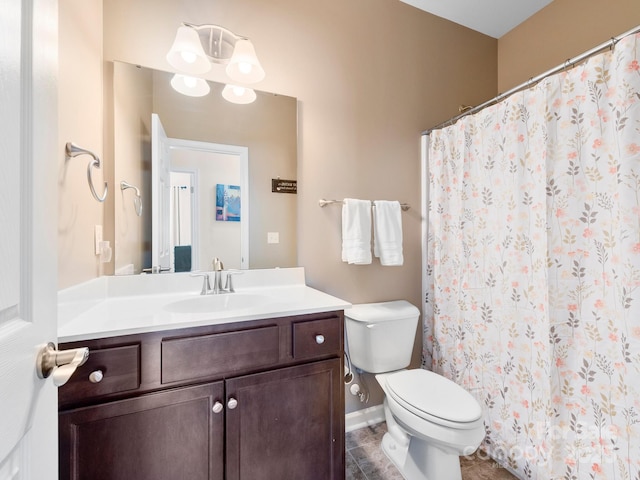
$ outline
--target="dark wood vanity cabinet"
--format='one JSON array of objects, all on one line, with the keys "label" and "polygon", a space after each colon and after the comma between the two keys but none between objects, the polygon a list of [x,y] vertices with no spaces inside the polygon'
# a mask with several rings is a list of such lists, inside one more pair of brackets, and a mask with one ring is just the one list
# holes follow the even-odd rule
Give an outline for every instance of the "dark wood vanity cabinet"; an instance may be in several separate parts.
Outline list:
[{"label": "dark wood vanity cabinet", "polygon": [[61,344],[61,349],[89,345],[90,358],[59,391],[60,480],[174,480],[178,479],[247,480],[337,480],[344,477],[343,312],[324,313],[168,331]]},{"label": "dark wood vanity cabinet", "polygon": [[222,398],[224,391],[223,381],[210,384],[169,390],[63,412],[59,416],[60,446],[60,479],[132,479],[141,480],[164,479],[223,479],[224,418],[222,414],[215,415],[211,409],[215,398]]}]

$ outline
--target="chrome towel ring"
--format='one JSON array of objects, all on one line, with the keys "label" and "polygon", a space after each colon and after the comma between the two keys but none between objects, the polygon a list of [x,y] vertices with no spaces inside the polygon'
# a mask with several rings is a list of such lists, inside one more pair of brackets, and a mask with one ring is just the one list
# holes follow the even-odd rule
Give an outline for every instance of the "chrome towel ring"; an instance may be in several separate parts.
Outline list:
[{"label": "chrome towel ring", "polygon": [[136,186],[129,183],[125,181],[120,181],[121,191],[128,189],[134,189],[135,194],[134,201],[134,205],[137,216],[142,216],[142,200],[141,196],[140,191]]},{"label": "chrome towel ring", "polygon": [[87,178],[90,190],[95,199],[99,202],[104,202],[107,196],[108,190],[107,182],[104,183],[104,191],[101,197],[98,195],[93,184],[92,173],[92,167],[101,168],[101,161],[96,154],[88,150],[78,146],[71,142],[66,143],[65,151],[67,159],[86,154],[92,157],[94,159],[88,164],[87,171]]}]

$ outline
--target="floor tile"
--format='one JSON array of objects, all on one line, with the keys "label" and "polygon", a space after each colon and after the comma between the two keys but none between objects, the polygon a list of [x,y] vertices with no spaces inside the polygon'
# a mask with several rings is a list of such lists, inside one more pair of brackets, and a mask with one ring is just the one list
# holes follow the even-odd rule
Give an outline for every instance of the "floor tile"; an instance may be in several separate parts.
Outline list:
[{"label": "floor tile", "polygon": [[[403,480],[402,476],[382,451],[380,445],[382,437],[386,431],[386,422],[366,427],[347,433],[345,438],[346,452],[346,480]],[[461,458],[461,468],[463,480],[516,480],[514,476],[485,455],[474,455]]]},{"label": "floor tile", "polygon": [[379,444],[373,443],[366,443],[349,451],[368,480],[402,480],[402,477],[394,466],[382,451]]},{"label": "floor tile", "polygon": [[347,450],[360,446],[367,443],[376,443],[379,445],[386,430],[386,423],[379,423],[374,425],[365,427],[348,433],[346,435],[346,440],[345,444]]},{"label": "floor tile", "polygon": [[345,478],[351,480],[368,480],[364,473],[363,473],[355,460],[351,454],[347,452],[345,457],[346,469],[346,473]]}]

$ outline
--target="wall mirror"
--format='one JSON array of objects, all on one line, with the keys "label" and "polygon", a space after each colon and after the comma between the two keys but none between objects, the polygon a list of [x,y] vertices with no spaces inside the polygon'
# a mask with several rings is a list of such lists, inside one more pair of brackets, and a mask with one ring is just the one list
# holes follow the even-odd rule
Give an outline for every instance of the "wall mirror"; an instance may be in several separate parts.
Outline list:
[{"label": "wall mirror", "polygon": [[[139,188],[142,199],[142,216],[137,215],[131,190],[120,190],[115,198],[115,274],[139,273],[154,266],[153,238],[158,236],[161,222],[170,226],[162,228],[166,253],[171,257],[163,266],[175,270],[175,247],[197,244],[190,253],[190,270],[210,270],[212,257],[219,257],[227,268],[266,268],[295,266],[297,262],[296,227],[296,194],[272,192],[272,179],[297,179],[297,103],[296,98],[258,91],[255,103],[243,105],[229,103],[220,95],[224,86],[210,81],[211,92],[203,97],[188,97],[170,87],[173,74],[115,61],[113,67],[113,142],[115,183],[126,182]],[[152,114],[160,118],[171,148],[180,151],[169,166],[173,180],[168,181],[164,195],[152,195]],[[240,211],[239,222],[230,214],[235,193],[241,194],[247,208]],[[229,171],[241,171],[242,151],[246,152],[246,179],[233,180]],[[181,208],[197,196],[196,209],[186,212]],[[185,271],[184,249],[179,249],[179,270]],[[222,198],[228,198],[228,216],[223,211]],[[195,159],[187,160],[182,154],[192,151]],[[228,165],[220,171],[213,164]],[[182,220],[175,224],[182,209]],[[246,187],[233,190],[243,182]],[[206,151],[211,144],[214,152]]]}]

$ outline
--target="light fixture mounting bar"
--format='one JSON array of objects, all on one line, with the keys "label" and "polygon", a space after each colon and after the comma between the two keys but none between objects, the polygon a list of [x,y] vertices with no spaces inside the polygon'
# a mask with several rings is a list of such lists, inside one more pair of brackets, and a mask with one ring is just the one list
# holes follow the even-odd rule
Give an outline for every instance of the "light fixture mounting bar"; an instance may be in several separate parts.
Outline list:
[{"label": "light fixture mounting bar", "polygon": [[232,56],[234,51],[236,41],[245,39],[245,37],[240,36],[221,26],[213,24],[205,24],[199,25],[183,22],[183,25],[194,29],[198,34],[200,41],[205,52],[210,61],[220,64],[227,64]]}]

